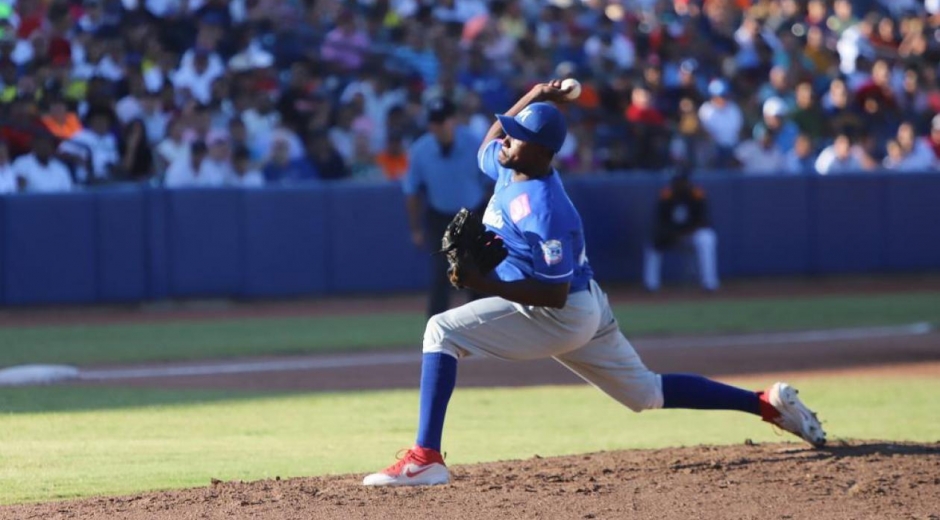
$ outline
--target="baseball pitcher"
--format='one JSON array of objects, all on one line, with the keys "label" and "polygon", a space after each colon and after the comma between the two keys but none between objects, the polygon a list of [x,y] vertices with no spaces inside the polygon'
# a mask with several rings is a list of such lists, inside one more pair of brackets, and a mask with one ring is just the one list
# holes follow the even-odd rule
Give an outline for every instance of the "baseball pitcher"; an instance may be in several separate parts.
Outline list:
[{"label": "baseball pitcher", "polygon": [[579,213],[571,202],[552,163],[568,134],[564,117],[554,104],[570,100],[572,88],[556,80],[533,87],[504,115],[498,115],[478,153],[479,168],[497,183],[479,227],[472,214],[460,213],[441,241],[451,266],[448,275],[453,284],[491,295],[429,318],[424,336],[417,442],[399,461],[382,471],[365,477],[363,484],[373,486],[447,484],[451,477],[440,452],[446,408],[455,386],[458,359],[470,356],[488,356],[511,361],[551,357],[635,412],[663,408],[716,409],[735,410],[753,414],[819,447],[825,443],[825,434],[815,414],[801,402],[794,387],[778,382],[763,391],[747,391],[695,375],[654,373],[645,366],[619,328],[603,291],[593,279]]}]

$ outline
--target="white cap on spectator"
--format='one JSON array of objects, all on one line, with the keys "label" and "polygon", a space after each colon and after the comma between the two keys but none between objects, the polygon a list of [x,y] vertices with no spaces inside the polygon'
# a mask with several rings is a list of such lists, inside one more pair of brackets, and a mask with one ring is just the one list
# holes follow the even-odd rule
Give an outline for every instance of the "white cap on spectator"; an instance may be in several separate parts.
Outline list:
[{"label": "white cap on spectator", "polygon": [[781,117],[786,115],[789,113],[789,109],[785,101],[778,97],[771,97],[764,102],[763,107],[763,115],[766,117]]}]

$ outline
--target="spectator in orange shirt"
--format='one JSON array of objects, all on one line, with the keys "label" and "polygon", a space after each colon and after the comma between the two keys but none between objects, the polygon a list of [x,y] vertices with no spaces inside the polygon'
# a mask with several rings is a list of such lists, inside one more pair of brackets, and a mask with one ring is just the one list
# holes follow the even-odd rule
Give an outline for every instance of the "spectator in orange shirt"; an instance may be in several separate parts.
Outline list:
[{"label": "spectator in orange shirt", "polygon": [[47,103],[46,112],[41,118],[42,123],[53,135],[62,140],[67,140],[71,138],[83,128],[81,121],[75,112],[71,112],[67,102],[64,98],[56,96],[49,99]]},{"label": "spectator in orange shirt", "polygon": [[387,139],[387,143],[386,148],[375,157],[375,161],[381,169],[384,177],[390,180],[400,180],[408,170],[408,155],[401,136],[390,134]]}]

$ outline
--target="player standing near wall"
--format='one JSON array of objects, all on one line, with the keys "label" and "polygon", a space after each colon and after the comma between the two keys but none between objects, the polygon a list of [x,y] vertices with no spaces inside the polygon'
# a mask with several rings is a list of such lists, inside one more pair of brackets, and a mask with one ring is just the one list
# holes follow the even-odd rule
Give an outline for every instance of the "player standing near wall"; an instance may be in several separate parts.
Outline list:
[{"label": "player standing near wall", "polygon": [[469,255],[456,255],[450,282],[493,295],[431,317],[424,334],[418,432],[415,444],[398,462],[380,472],[365,476],[364,485],[428,485],[448,483],[451,477],[440,452],[446,407],[456,384],[457,360],[476,354],[508,360],[525,360],[551,357],[632,410],[671,408],[735,410],[756,415],[818,447],[825,443],[825,434],[815,414],[800,401],[794,388],[779,382],[760,392],[743,390],[696,375],[652,373],[643,363],[620,330],[603,291],[594,280],[585,247],[581,218],[567,195],[551,161],[564,142],[567,131],[563,114],[552,104],[567,101],[570,91],[557,80],[535,86],[491,127],[478,153],[480,169],[497,183],[482,220],[487,229],[500,237],[509,255],[490,274],[482,274]]},{"label": "player standing near wall", "polygon": [[644,285],[649,292],[659,291],[661,283],[661,268],[663,253],[678,246],[691,246],[696,253],[698,272],[702,288],[708,291],[716,291],[719,286],[717,270],[717,235],[709,223],[707,196],[705,190],[693,184],[688,171],[680,171],[674,176],[669,185],[661,190],[655,207],[652,240],[644,249]]}]

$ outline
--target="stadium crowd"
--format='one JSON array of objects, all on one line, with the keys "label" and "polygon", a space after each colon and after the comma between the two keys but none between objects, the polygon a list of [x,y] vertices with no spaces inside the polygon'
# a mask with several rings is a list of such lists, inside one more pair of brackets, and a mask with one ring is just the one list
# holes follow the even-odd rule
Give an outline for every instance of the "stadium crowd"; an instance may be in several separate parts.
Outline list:
[{"label": "stadium crowd", "polygon": [[0,192],[61,190],[119,182],[150,182],[169,186],[240,186],[349,179],[400,179],[408,167],[408,146],[426,127],[428,101],[444,96],[456,102],[460,121],[481,137],[493,119],[533,83],[555,77],[575,77],[583,83],[582,97],[566,107],[570,134],[557,160],[566,176],[611,171],[661,172],[676,166],[770,174],[823,174],[862,170],[928,171],[940,165],[940,0],[437,0],[0,0]]}]

